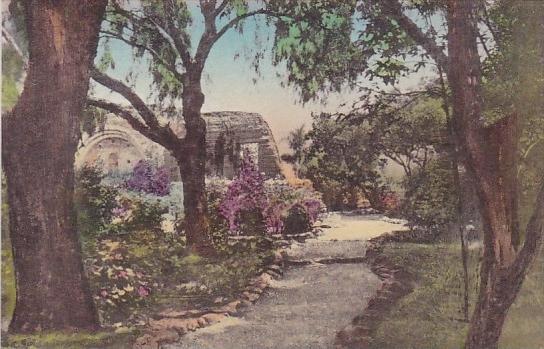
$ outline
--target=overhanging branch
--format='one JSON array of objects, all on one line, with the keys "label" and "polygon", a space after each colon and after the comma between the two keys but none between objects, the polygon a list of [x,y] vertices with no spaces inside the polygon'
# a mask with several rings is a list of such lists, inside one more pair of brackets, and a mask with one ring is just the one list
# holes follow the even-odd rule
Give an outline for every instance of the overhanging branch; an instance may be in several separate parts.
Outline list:
[{"label": "overhanging branch", "polygon": [[448,57],[444,52],[442,48],[438,46],[436,42],[422,31],[412,19],[411,19],[403,12],[402,7],[398,0],[382,0],[381,4],[384,11],[389,17],[396,20],[399,25],[418,45],[422,46],[435,62],[445,70],[448,66]]},{"label": "overhanging branch", "polygon": [[160,124],[156,115],[136,93],[128,86],[122,82],[111,77],[106,74],[99,71],[96,67],[92,67],[90,72],[93,80],[124,97],[134,108],[145,122],[145,126],[151,130],[158,136],[160,136],[162,142],[171,144],[175,144],[181,141],[181,140],[168,125],[164,126]]},{"label": "overhanging branch", "polygon": [[112,113],[122,118],[128,122],[133,129],[140,133],[144,136],[153,141],[164,146],[160,136],[155,133],[152,129],[147,126],[142,122],[129,110],[117,104],[101,99],[87,98],[87,104],[104,110]]}]

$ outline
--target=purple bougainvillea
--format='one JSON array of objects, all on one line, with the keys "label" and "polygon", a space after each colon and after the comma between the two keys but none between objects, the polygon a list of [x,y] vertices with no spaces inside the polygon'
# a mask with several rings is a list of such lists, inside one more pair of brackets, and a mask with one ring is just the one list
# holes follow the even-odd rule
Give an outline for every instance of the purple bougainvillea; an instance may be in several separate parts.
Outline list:
[{"label": "purple bougainvillea", "polygon": [[227,190],[225,196],[220,205],[219,210],[221,214],[228,222],[230,231],[234,232],[238,231],[240,222],[240,213],[254,210],[258,210],[262,212],[266,208],[267,202],[264,190],[264,177],[258,171],[257,167],[251,158],[249,152],[244,152],[240,167],[240,171],[237,177],[232,181]]},{"label": "purple bougainvillea", "polygon": [[125,180],[125,187],[130,190],[135,191],[142,192],[159,196],[167,196],[170,192],[170,176],[165,168],[156,168],[149,162],[145,160],[140,160],[135,166],[129,179]]},{"label": "purple bougainvillea", "polygon": [[243,213],[250,212],[257,212],[261,215],[268,233],[282,233],[285,227],[285,219],[292,207],[300,206],[306,214],[310,224],[314,224],[324,207],[318,193],[310,189],[304,188],[295,189],[284,181],[278,180],[265,181],[248,152],[244,152],[238,176],[231,182],[219,205],[219,213],[227,222],[231,233],[239,233],[241,229]]}]

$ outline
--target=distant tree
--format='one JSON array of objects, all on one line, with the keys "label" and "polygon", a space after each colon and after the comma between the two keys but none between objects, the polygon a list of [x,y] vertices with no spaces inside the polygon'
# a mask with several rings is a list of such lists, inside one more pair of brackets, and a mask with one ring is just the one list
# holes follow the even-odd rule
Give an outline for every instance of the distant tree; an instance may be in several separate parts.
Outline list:
[{"label": "distant tree", "polygon": [[298,127],[291,131],[287,137],[287,141],[290,149],[292,150],[292,154],[284,154],[282,157],[283,160],[293,164],[295,169],[295,175],[300,176],[301,167],[303,162],[306,146],[307,141],[306,136],[305,126],[303,125]]},{"label": "distant tree", "polygon": [[435,98],[421,97],[406,107],[399,110],[394,122],[383,125],[383,123],[379,123],[374,127],[382,127],[383,136],[381,140],[383,154],[389,159],[400,165],[403,169],[407,178],[411,178],[414,171],[424,171],[434,155],[439,152],[443,151],[448,141],[447,136],[445,118],[444,113],[440,105],[441,102]]},{"label": "distant tree", "polygon": [[348,121],[335,119],[327,114],[315,115],[312,129],[307,133],[310,144],[304,158],[304,176],[313,182],[317,190],[324,192],[325,203],[334,209],[351,208],[356,208],[358,199],[361,195],[370,202],[371,206],[377,209],[383,209],[382,199],[386,189],[379,171],[385,162],[380,156],[379,144],[367,123],[354,126]]},{"label": "distant tree", "polygon": [[106,0],[86,1],[28,1],[16,2],[22,6],[28,45],[28,68],[23,91],[16,104],[2,119],[2,159],[7,181],[10,238],[13,250],[17,294],[14,314],[9,329],[13,332],[30,332],[57,329],[95,329],[99,326],[97,314],[84,272],[75,221],[73,205],[74,181],[74,157],[79,136],[79,117],[83,109],[89,84],[89,70],[96,53],[99,29],[106,4]]}]

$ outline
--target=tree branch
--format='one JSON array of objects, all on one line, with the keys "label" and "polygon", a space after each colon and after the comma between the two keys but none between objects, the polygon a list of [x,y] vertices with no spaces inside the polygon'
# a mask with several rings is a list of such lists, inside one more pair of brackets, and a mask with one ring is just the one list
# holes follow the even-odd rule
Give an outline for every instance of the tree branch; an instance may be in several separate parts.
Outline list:
[{"label": "tree branch", "polygon": [[229,0],[223,0],[219,6],[215,9],[214,13],[214,17],[216,17],[217,18],[222,12],[225,9],[229,2]]},{"label": "tree branch", "polygon": [[213,18],[213,26],[211,23],[211,15],[210,18],[209,32],[205,32],[199,44],[195,57],[195,62],[204,62],[212,47],[229,29],[233,27],[237,24],[244,19],[254,16],[258,15],[263,14],[276,17],[279,17],[279,15],[265,9],[261,9],[252,11],[236,17],[226,23],[218,32],[215,25],[215,15]]},{"label": "tree branch", "polygon": [[122,82],[111,77],[99,71],[96,67],[91,67],[91,76],[93,80],[115,92],[118,93],[126,99],[134,108],[142,118],[149,129],[153,130],[154,133],[162,138],[162,141],[174,144],[181,140],[168,125],[164,126],[161,126],[156,115],[136,93],[128,86]]},{"label": "tree branch", "polygon": [[158,52],[147,46],[130,40],[116,33],[105,30],[101,30],[101,34],[102,33],[106,35],[101,37],[116,39],[126,43],[128,45],[133,47],[140,48],[146,51],[155,59],[178,79],[178,81],[182,81],[183,77],[181,73],[177,70],[175,66],[167,62],[160,56]]},{"label": "tree branch", "polygon": [[159,144],[164,146],[163,141],[160,136],[156,134],[153,130],[140,121],[137,116],[133,115],[131,111],[117,104],[101,99],[87,98],[87,104],[110,112],[122,118],[128,122],[133,129],[140,133],[144,136],[153,141]]},{"label": "tree branch", "polygon": [[190,44],[185,41],[185,37],[182,31],[176,25],[172,20],[176,15],[171,1],[165,1],[164,3],[166,16],[167,28],[164,28],[166,32],[171,38],[174,46],[179,54],[183,64],[187,70],[192,61],[189,49]]},{"label": "tree branch", "polygon": [[396,20],[401,28],[419,45],[423,47],[426,51],[435,61],[439,65],[444,69],[446,69],[448,65],[448,57],[444,52],[442,48],[438,46],[436,42],[422,31],[412,19],[411,19],[403,12],[402,7],[398,0],[383,0],[381,3],[386,14],[391,18]]}]

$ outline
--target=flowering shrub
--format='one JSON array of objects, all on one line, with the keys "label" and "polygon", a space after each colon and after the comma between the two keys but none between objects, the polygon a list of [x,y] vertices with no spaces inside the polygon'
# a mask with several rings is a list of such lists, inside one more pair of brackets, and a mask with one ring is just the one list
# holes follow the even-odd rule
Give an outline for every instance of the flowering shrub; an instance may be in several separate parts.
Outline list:
[{"label": "flowering shrub", "polygon": [[166,169],[162,167],[158,168],[154,168],[150,162],[145,160],[140,160],[135,166],[129,178],[125,182],[125,187],[129,190],[151,194],[158,196],[167,196],[170,192],[170,177]]},{"label": "flowering shrub", "polygon": [[285,180],[270,180],[265,182],[266,193],[269,204],[267,214],[268,231],[272,233],[285,233],[292,234],[301,233],[308,230],[317,220],[320,214],[325,210],[325,206],[322,201],[319,193],[308,187],[293,188]]},{"label": "flowering shrub", "polygon": [[97,254],[88,260],[89,265],[89,276],[93,286],[94,298],[100,310],[100,314],[105,321],[109,323],[116,322],[131,312],[133,308],[139,305],[151,294],[150,279],[144,272],[135,268],[128,260],[128,253],[127,248],[123,246],[121,242],[108,239],[97,242]]},{"label": "flowering shrub", "polygon": [[112,224],[121,230],[135,230],[142,229],[157,230],[161,228],[163,216],[168,210],[159,200],[147,200],[141,197],[132,195],[119,195],[117,198],[117,205],[112,211]]},{"label": "flowering shrub", "polygon": [[[283,180],[271,180],[265,181],[247,151],[243,157],[239,175],[229,184],[225,194],[219,201],[218,212],[228,223],[228,228],[231,233],[256,233],[263,229],[270,233],[282,233],[285,228],[285,223],[291,209],[296,206],[299,214],[304,214],[305,225],[299,229],[307,229],[317,220],[319,215],[325,208],[318,193],[307,187],[295,189]],[[213,190],[212,199],[217,202],[218,192]],[[214,211],[212,206],[210,212]]]},{"label": "flowering shrub", "polygon": [[224,218],[228,221],[228,225],[231,232],[240,232],[240,226],[242,223],[242,216],[247,216],[249,212],[253,212],[253,216],[263,216],[262,213],[266,208],[267,202],[264,190],[264,177],[259,173],[256,165],[255,165],[248,152],[244,152],[242,160],[239,174],[231,183],[228,187],[227,191],[219,207],[219,211]]}]

